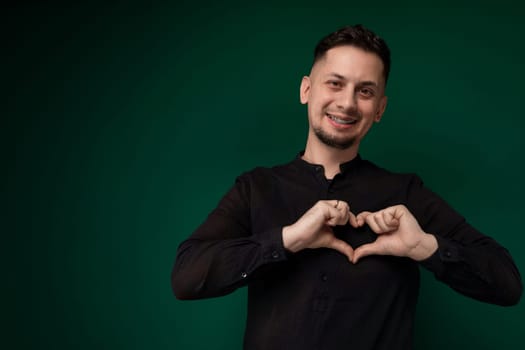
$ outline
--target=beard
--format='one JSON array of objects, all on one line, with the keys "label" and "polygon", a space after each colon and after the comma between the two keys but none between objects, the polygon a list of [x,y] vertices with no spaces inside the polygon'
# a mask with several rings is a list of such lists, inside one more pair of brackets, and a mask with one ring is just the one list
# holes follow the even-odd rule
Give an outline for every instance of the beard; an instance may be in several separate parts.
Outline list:
[{"label": "beard", "polygon": [[356,140],[356,136],[342,139],[326,133],[323,129],[319,127],[320,128],[313,128],[314,133],[319,140],[326,145],[330,147],[338,149],[343,150],[347,149],[353,146]]}]

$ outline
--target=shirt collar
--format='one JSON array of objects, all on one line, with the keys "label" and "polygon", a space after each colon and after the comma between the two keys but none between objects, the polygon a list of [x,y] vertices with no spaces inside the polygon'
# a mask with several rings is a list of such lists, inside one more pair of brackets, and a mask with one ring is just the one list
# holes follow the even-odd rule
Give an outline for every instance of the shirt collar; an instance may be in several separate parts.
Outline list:
[{"label": "shirt collar", "polygon": [[[297,154],[295,161],[300,167],[305,168],[309,170],[317,171],[320,169],[324,169],[323,165],[319,164],[310,163],[304,160],[302,157],[304,153],[304,150]],[[362,162],[362,157],[358,154],[351,160],[340,164],[340,169],[341,173],[345,173],[349,171],[358,167]]]}]

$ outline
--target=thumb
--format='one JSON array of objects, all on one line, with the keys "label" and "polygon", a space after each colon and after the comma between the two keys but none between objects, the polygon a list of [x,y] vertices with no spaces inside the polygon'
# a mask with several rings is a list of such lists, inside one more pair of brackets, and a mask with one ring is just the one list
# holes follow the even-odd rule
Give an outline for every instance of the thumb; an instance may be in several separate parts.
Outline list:
[{"label": "thumb", "polygon": [[362,245],[355,250],[353,256],[352,262],[355,264],[362,258],[370,255],[381,254],[381,250],[379,244],[378,245],[376,241],[371,243]]},{"label": "thumb", "polygon": [[350,245],[343,241],[338,239],[333,239],[327,246],[327,248],[330,248],[335,250],[343,254],[347,257],[350,262],[352,262],[354,257],[354,250]]}]

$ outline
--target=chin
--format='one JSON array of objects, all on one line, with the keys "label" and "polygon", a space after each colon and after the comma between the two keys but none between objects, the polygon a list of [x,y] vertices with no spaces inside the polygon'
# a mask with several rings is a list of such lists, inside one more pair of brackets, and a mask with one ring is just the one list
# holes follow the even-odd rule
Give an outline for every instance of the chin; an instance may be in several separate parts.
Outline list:
[{"label": "chin", "polygon": [[356,137],[349,137],[343,138],[332,135],[326,132],[320,128],[314,128],[314,132],[317,138],[324,144],[330,147],[338,149],[343,150],[350,148],[356,143]]}]

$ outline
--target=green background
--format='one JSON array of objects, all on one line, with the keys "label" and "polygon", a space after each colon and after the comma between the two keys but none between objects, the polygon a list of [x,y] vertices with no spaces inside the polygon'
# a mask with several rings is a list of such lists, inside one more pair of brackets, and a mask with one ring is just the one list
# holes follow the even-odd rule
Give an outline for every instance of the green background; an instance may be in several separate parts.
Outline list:
[{"label": "green background", "polygon": [[[525,190],[523,184],[523,103],[525,72],[523,9],[513,1],[481,2],[440,1],[412,4],[382,0],[371,2],[332,1],[268,2],[253,4],[204,1],[166,4],[132,4],[123,1],[104,6],[25,3],[5,6],[2,11],[2,140],[4,155],[3,207],[4,253],[2,349],[240,349],[245,319],[246,289],[215,300],[177,301],[170,290],[170,273],[178,244],[196,228],[240,173],[259,165],[273,165],[291,160],[304,146],[307,128],[306,109],[298,101],[299,79],[309,71],[314,46],[322,36],[346,24],[363,23],[387,39],[393,53],[393,65],[387,93],[390,101],[382,122],[374,128],[362,148],[362,156],[394,171],[414,172],[481,230],[508,247],[521,271],[525,271],[523,220]],[[519,349],[525,329],[525,304],[507,308],[480,303],[457,294],[424,271],[417,320],[416,349],[496,349]]]}]

